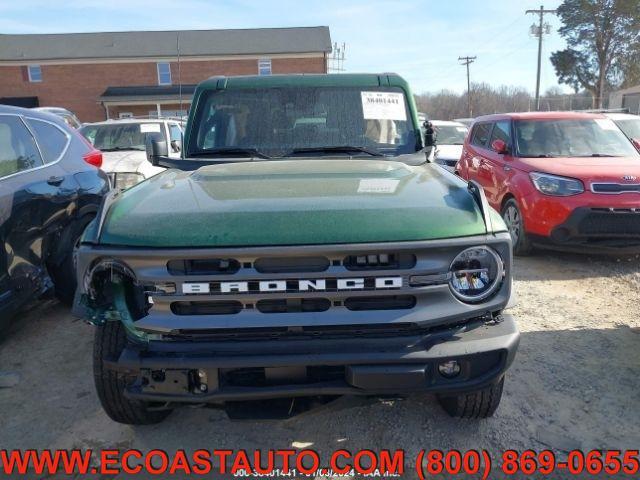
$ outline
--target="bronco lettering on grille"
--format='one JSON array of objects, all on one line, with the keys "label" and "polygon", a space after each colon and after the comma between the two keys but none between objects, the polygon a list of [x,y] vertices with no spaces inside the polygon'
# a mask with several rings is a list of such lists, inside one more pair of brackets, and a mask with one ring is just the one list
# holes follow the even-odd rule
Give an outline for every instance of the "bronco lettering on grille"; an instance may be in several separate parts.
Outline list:
[{"label": "bronco lettering on grille", "polygon": [[[291,288],[291,280],[260,280],[257,284],[257,292],[281,292],[292,291],[296,292],[319,291],[326,291],[328,288],[326,279],[307,279],[303,280],[294,280],[295,288]],[[182,284],[182,294],[233,293],[244,293],[250,291],[250,283],[256,282],[242,281],[212,283],[204,282],[187,282]],[[365,278],[344,278],[335,280],[335,290],[360,290],[365,289]],[[402,277],[378,277],[374,279],[373,289],[395,289],[402,288]]]}]

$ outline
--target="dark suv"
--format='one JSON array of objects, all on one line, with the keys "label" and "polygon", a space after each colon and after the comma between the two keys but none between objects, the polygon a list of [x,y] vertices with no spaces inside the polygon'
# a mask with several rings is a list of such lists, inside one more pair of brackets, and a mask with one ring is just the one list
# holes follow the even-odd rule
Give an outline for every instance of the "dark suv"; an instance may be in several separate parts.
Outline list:
[{"label": "dark suv", "polygon": [[53,284],[57,297],[68,305],[72,301],[76,285],[72,256],[73,248],[86,226],[95,215],[102,199],[109,189],[108,178],[99,168],[102,158],[101,152],[93,148],[75,131],[54,115],[16,107],[0,106],[0,327],[6,326],[11,315],[28,300],[45,291]]}]

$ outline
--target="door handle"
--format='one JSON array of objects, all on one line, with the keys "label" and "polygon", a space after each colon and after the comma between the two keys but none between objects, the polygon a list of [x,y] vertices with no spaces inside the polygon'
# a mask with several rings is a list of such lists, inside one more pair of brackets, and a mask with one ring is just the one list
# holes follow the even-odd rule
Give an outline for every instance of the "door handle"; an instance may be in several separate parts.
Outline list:
[{"label": "door handle", "polygon": [[503,165],[503,170],[507,172],[512,170],[512,168],[510,166],[506,165],[504,167]]},{"label": "door handle", "polygon": [[62,176],[51,176],[47,181],[48,184],[54,186],[58,186],[64,181],[64,177]]}]

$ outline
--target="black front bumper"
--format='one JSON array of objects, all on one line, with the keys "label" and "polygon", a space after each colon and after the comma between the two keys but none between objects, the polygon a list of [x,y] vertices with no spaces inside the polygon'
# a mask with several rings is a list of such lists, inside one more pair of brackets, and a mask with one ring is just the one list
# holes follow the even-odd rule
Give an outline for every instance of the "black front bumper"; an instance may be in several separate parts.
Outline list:
[{"label": "black front bumper", "polygon": [[568,251],[591,251],[595,253],[631,254],[640,253],[640,208],[590,208],[585,207],[575,209],[564,223],[554,228],[549,238],[539,237],[533,238],[536,244]]},{"label": "black front bumper", "polygon": [[[150,341],[145,347],[131,343],[110,367],[137,377],[125,392],[129,398],[154,402],[219,404],[234,401],[326,395],[402,395],[416,392],[453,393],[475,390],[499,381],[514,359],[519,341],[519,332],[511,315],[503,315],[492,321],[475,320],[458,327],[430,331],[422,334],[372,338],[310,339],[282,339],[251,341]],[[447,378],[439,373],[438,364],[450,360],[459,361],[461,372],[454,378]]]}]

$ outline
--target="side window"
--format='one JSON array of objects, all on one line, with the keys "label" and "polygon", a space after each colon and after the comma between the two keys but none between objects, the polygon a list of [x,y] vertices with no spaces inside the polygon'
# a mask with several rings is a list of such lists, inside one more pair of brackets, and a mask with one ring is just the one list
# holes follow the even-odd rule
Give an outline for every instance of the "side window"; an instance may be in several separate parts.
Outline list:
[{"label": "side window", "polygon": [[490,146],[497,139],[504,141],[509,147],[511,138],[510,133],[510,121],[506,120],[496,122],[495,126],[492,132],[491,138],[489,144]]},{"label": "side window", "polygon": [[476,146],[486,147],[488,143],[489,138],[491,131],[492,123],[480,123],[474,127],[472,137],[471,143]]},{"label": "side window", "polygon": [[34,168],[43,165],[42,161],[34,139],[30,132],[19,117],[0,115],[0,178],[16,173]]},{"label": "side window", "polygon": [[176,140],[177,141],[182,141],[182,131],[178,125],[176,124],[170,123],[169,126],[170,140],[172,141]]},{"label": "side window", "polygon": [[272,66],[271,59],[262,59],[258,60],[258,74],[261,75],[271,75],[272,73]]},{"label": "side window", "polygon": [[157,62],[157,67],[158,85],[172,85],[171,72],[170,63],[166,62]]},{"label": "side window", "polygon": [[29,82],[35,83],[40,82],[42,82],[42,73],[41,66],[39,65],[30,65],[27,67],[28,71],[28,76]]},{"label": "side window", "polygon": [[34,132],[41,151],[44,158],[45,163],[51,163],[59,159],[70,141],[70,137],[58,127],[50,123],[31,118],[26,120]]}]

